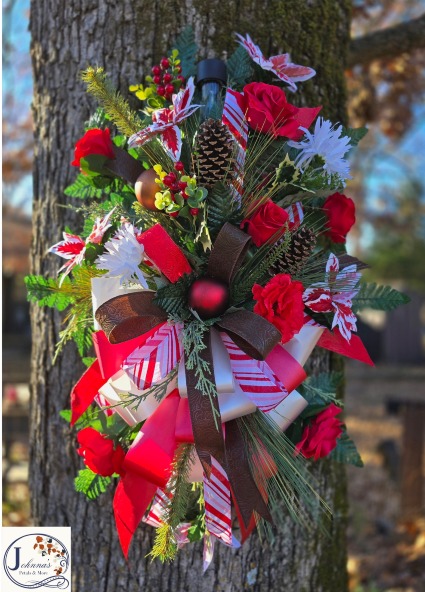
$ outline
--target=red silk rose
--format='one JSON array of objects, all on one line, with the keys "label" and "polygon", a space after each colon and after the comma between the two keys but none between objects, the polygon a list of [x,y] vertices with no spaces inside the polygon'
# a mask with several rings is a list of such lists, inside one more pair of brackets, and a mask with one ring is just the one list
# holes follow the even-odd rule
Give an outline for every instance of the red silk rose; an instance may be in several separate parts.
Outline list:
[{"label": "red silk rose", "polygon": [[311,125],[322,107],[312,108],[298,108],[287,102],[285,92],[280,88],[269,84],[253,82],[245,86],[243,90],[246,107],[246,115],[249,126],[253,129],[260,132],[273,134],[275,136],[283,136],[295,140],[299,140],[304,134],[303,130],[298,130],[300,126],[307,128]]},{"label": "red silk rose", "polygon": [[304,321],[304,306],[302,298],[303,290],[303,286],[301,282],[297,281],[291,281],[290,275],[286,274],[277,274],[263,287],[257,284],[254,285],[252,291],[254,298],[257,302],[254,308],[254,312],[266,319],[276,327],[282,334],[281,342],[286,343],[302,328]]},{"label": "red silk rose", "polygon": [[343,410],[334,404],[330,404],[327,408],[312,419],[309,425],[305,427],[301,440],[296,446],[296,454],[301,453],[307,458],[314,457],[314,461],[327,456],[336,446],[337,440],[342,433],[342,423],[336,416]]},{"label": "red silk rose", "polygon": [[80,159],[90,155],[103,155],[110,159],[114,159],[115,155],[113,151],[113,144],[110,137],[110,131],[107,127],[105,130],[95,128],[87,131],[81,139],[77,141],[74,153],[74,160],[71,164],[78,167],[80,166]]},{"label": "red silk rose", "polygon": [[94,472],[102,476],[110,476],[115,473],[122,473],[122,464],[125,456],[125,452],[119,444],[114,449],[114,442],[92,428],[88,427],[78,432],[77,439],[81,447],[77,451],[79,455],[83,457],[86,466]]},{"label": "red silk rose", "polygon": [[288,213],[282,208],[275,204],[272,200],[269,200],[259,207],[251,218],[243,220],[241,225],[252,238],[255,245],[259,247],[265,243],[281,229],[281,233],[276,237],[279,238],[285,232],[285,225],[288,221]]},{"label": "red silk rose", "polygon": [[327,198],[324,204],[323,208],[327,216],[327,230],[325,234],[330,237],[333,242],[338,243],[345,243],[347,234],[355,222],[355,206],[353,200],[340,193],[334,193]]}]

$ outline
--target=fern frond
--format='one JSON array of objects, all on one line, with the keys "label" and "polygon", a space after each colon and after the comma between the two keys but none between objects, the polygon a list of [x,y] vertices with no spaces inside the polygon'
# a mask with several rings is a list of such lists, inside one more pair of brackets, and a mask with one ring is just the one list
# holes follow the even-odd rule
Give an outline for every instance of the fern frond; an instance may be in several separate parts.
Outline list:
[{"label": "fern frond", "polygon": [[390,311],[401,305],[408,303],[410,299],[408,296],[387,285],[378,285],[375,283],[362,283],[359,292],[353,300],[352,310],[355,312],[365,308],[369,308],[386,311]]}]

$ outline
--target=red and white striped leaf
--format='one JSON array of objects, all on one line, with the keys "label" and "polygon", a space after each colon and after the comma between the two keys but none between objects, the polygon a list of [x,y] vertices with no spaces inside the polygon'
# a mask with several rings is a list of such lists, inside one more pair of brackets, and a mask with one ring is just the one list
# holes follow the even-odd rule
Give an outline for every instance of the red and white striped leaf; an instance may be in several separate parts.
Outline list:
[{"label": "red and white striped leaf", "polygon": [[270,411],[280,404],[283,399],[288,395],[288,392],[283,384],[265,361],[256,360],[250,357],[241,350],[231,339],[227,334],[222,333],[222,340],[229,354],[233,374],[241,389],[244,393],[258,408],[264,412]]},{"label": "red and white striped leaf", "polygon": [[204,475],[205,522],[206,527],[210,534],[219,539],[228,546],[232,546],[231,515],[231,502],[230,483],[227,474],[213,456],[211,460],[212,467],[209,479]]},{"label": "red and white striped leaf", "polygon": [[164,379],[178,363],[181,357],[182,349],[180,341],[181,337],[182,324],[173,325],[169,324],[165,324],[152,336],[149,338],[143,346],[134,350],[126,359],[122,364],[122,368],[136,385],[140,389],[144,390]]}]

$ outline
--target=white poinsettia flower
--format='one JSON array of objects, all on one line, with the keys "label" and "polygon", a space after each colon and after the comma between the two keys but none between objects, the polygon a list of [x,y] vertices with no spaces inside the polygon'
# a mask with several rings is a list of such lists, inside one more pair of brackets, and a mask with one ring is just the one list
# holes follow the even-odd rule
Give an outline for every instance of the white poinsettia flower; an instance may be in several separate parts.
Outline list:
[{"label": "white poinsettia flower", "polygon": [[349,164],[345,157],[350,148],[350,138],[342,134],[342,126],[335,126],[329,121],[319,117],[316,121],[313,134],[303,127],[299,128],[305,132],[304,140],[299,142],[289,141],[288,145],[301,151],[295,160],[295,164],[303,171],[308,167],[315,156],[320,157],[323,161],[323,168],[330,178],[333,174],[337,174],[344,182],[347,178],[351,178]]},{"label": "white poinsettia flower", "polygon": [[136,278],[145,289],[149,288],[142,272],[139,268],[140,263],[145,259],[144,246],[138,242],[136,236],[139,232],[131,223],[125,223],[110,240],[106,242],[104,246],[106,251],[98,257],[95,263],[98,269],[107,271],[104,277],[119,277],[121,285],[132,281]]}]

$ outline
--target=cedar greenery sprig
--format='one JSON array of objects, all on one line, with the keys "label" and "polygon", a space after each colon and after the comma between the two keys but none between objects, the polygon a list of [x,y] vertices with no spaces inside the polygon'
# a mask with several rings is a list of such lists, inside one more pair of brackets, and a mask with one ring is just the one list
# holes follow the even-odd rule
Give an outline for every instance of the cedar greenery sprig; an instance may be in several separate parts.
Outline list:
[{"label": "cedar greenery sprig", "polygon": [[195,370],[195,375],[198,380],[196,385],[196,389],[205,396],[209,397],[213,414],[215,426],[218,431],[220,415],[214,404],[214,399],[218,396],[217,389],[209,362],[203,358],[202,353],[207,347],[204,339],[206,334],[209,329],[218,319],[203,320],[194,320],[185,326],[183,333],[183,346],[185,354],[185,365],[188,370]]},{"label": "cedar greenery sprig", "polygon": [[167,484],[165,492],[169,500],[164,510],[162,517],[163,524],[157,528],[154,544],[151,551],[148,555],[153,558],[159,558],[162,562],[171,561],[175,558],[178,549],[177,542],[177,529],[181,522],[183,521],[191,500],[192,485],[189,481],[189,475],[191,467],[193,463],[193,452],[194,448],[192,444],[181,444],[176,451],[172,467],[171,477]]}]

